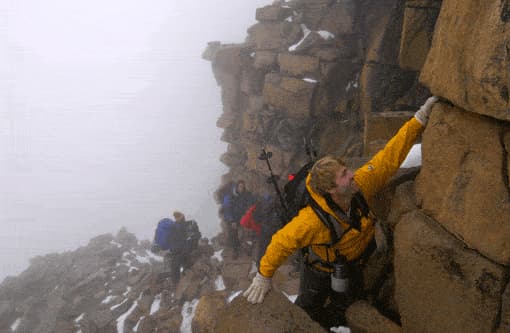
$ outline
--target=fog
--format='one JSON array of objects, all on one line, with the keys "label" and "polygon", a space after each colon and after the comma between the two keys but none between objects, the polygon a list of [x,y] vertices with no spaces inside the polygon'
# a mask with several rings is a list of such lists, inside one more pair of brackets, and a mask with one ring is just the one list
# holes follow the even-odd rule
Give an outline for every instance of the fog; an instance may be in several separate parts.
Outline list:
[{"label": "fog", "polygon": [[218,208],[212,197],[226,168],[218,159],[227,147],[220,141],[221,131],[215,124],[222,111],[220,90],[215,81],[209,63],[200,57],[208,41],[241,42],[246,36],[246,29],[255,22],[255,9],[271,2],[267,0],[208,0],[197,2],[155,0],[148,2],[129,0],[76,0],[7,0],[0,4],[0,278],[19,273],[28,266],[28,258],[56,251],[72,250],[87,243],[90,238],[105,232],[115,233],[124,225],[140,239],[151,239],[158,220],[177,209],[198,221],[204,235],[210,237],[219,231]]}]

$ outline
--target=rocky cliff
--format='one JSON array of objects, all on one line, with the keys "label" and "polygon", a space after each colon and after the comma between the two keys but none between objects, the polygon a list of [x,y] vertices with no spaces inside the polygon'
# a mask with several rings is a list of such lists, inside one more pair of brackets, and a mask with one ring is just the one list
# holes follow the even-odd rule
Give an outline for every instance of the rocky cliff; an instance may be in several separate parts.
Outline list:
[{"label": "rocky cliff", "polygon": [[[273,152],[271,163],[277,175],[295,172],[308,159],[305,143],[320,156],[331,153],[345,157],[354,167],[374,154],[432,93],[441,97],[422,136],[422,167],[400,172],[371,204],[388,244],[373,255],[364,273],[367,299],[353,304],[347,311],[348,325],[355,332],[510,332],[510,178],[509,38],[510,2],[506,0],[295,0],[276,2],[255,12],[258,23],[248,29],[245,43],[237,44],[210,43],[202,56],[211,61],[213,72],[221,89],[224,110],[216,125],[224,129],[222,139],[230,144],[221,159],[229,168],[223,183],[243,178],[255,192],[271,191],[266,182],[266,164],[258,159],[262,147]],[[321,332],[321,328],[290,302],[297,292],[298,276],[291,262],[281,267],[274,279],[274,288],[263,305],[251,306],[239,295],[255,274],[249,242],[244,242],[242,255],[236,260],[224,247],[222,234],[211,242],[202,241],[190,267],[177,286],[170,283],[160,256],[148,252],[149,242],[141,242],[123,229],[117,236],[101,235],[76,251],[33,258],[30,267],[18,277],[7,277],[0,286],[0,332],[26,332]]]},{"label": "rocky cliff", "polygon": [[[253,307],[238,295],[247,287],[256,271],[253,260],[245,252],[238,258],[233,260],[230,252],[222,247],[218,238],[210,243],[206,238],[201,241],[198,249],[191,254],[193,264],[183,271],[182,277],[177,285],[173,285],[162,255],[149,252],[150,242],[137,240],[134,235],[122,229],[115,237],[109,234],[101,235],[91,239],[88,245],[66,253],[41,256],[32,259],[29,268],[17,277],[7,277],[0,285],[0,332],[47,333],[120,333],[135,332],[144,333],[161,332],[165,333],[208,332],[239,332],[239,325],[244,325],[254,332],[260,332],[260,322],[249,318]],[[272,332],[321,332],[321,327],[309,319],[305,312],[290,302],[297,292],[298,276],[291,265],[284,265],[275,278],[275,288],[280,292],[272,292],[269,296],[268,308],[258,308],[260,318],[272,316],[277,318],[266,323],[263,328]],[[244,251],[250,251],[250,243],[244,243]]]},{"label": "rocky cliff", "polygon": [[[222,140],[230,143],[221,160],[231,169],[223,177],[224,182],[245,178],[249,187],[258,191],[270,190],[263,185],[268,174],[264,162],[257,159],[262,147],[273,152],[272,164],[276,174],[283,175],[294,172],[307,161],[304,142],[311,142],[318,155],[333,154],[344,156],[354,167],[378,150],[431,93],[442,99],[434,108],[429,124],[422,137],[422,167],[417,176],[397,179],[373,204],[378,212],[383,228],[389,232],[390,247],[372,267],[382,267],[374,276],[371,301],[356,304],[347,312],[352,330],[370,331],[441,332],[505,332],[510,330],[510,290],[508,286],[510,257],[510,188],[509,184],[510,114],[508,91],[510,70],[510,3],[506,0],[360,0],[292,0],[280,1],[256,10],[257,23],[248,29],[245,43],[226,45],[212,41],[202,56],[211,61],[216,80],[221,87],[224,110],[216,125],[224,129]],[[374,317],[374,313],[382,313],[388,317]],[[392,324],[382,331],[382,323]]]}]

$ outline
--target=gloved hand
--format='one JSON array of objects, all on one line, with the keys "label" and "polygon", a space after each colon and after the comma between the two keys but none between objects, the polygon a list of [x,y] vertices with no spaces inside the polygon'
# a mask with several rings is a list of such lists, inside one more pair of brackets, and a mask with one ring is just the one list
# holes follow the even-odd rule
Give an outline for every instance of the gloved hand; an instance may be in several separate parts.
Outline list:
[{"label": "gloved hand", "polygon": [[425,127],[427,124],[432,107],[438,100],[438,96],[431,96],[433,97],[429,97],[426,101],[415,114],[414,117]]},{"label": "gloved hand", "polygon": [[247,301],[253,304],[258,303],[262,303],[266,294],[270,290],[271,286],[271,278],[267,278],[263,276],[259,273],[257,273],[252,282],[250,286],[242,295],[247,298]]}]

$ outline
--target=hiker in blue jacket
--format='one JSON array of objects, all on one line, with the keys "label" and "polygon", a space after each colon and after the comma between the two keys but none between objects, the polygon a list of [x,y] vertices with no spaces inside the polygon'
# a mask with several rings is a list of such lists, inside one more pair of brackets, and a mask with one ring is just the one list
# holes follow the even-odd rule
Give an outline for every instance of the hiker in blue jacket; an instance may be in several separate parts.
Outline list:
[{"label": "hiker in blue jacket", "polygon": [[229,245],[233,248],[233,258],[235,259],[238,257],[240,248],[240,242],[238,234],[240,220],[246,212],[255,202],[255,198],[252,193],[246,190],[246,184],[244,180],[239,180],[233,187],[231,192],[228,193],[224,196],[222,208],[224,220],[226,224],[229,241]]},{"label": "hiker in blue jacket", "polygon": [[151,250],[156,253],[161,250],[165,251],[164,257],[163,270],[165,276],[171,275],[170,276],[175,286],[179,282],[182,268],[186,265],[190,253],[187,249],[186,234],[186,225],[184,219],[174,221],[169,218],[164,218],[158,222],[154,238],[154,244]]}]

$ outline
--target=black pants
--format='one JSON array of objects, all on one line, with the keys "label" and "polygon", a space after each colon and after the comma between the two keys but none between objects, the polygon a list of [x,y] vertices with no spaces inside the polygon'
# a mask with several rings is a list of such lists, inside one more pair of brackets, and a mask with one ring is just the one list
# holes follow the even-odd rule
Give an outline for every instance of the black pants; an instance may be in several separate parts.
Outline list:
[{"label": "black pants", "polygon": [[348,293],[338,293],[331,289],[331,278],[329,273],[323,272],[311,267],[310,265],[303,264],[300,279],[300,285],[299,296],[294,303],[306,311],[312,320],[316,321],[328,330],[334,326],[345,325],[345,311],[350,304],[352,304],[361,287],[361,279],[353,277],[356,275],[361,275],[360,272],[353,272],[356,270],[354,264],[350,270],[350,289]]},{"label": "black pants", "polygon": [[346,293],[339,293],[334,291],[331,287],[331,280],[330,273],[318,270],[310,265],[303,263],[301,269],[299,296],[294,303],[305,310],[312,320],[316,321],[329,331],[330,327],[345,325],[345,310],[356,300],[364,297],[363,292],[363,285],[362,262],[370,256],[375,248],[375,241],[367,247],[360,259],[348,264],[349,276],[349,291]]},{"label": "black pants", "polygon": [[238,252],[240,247],[240,242],[239,238],[238,233],[239,224],[237,223],[226,222],[227,229],[228,243],[229,246],[234,249],[235,252]]},{"label": "black pants", "polygon": [[187,257],[185,253],[177,252],[167,254],[164,258],[164,262],[165,270],[169,271],[171,279],[176,286],[179,281],[181,274],[181,268],[187,265]]}]

